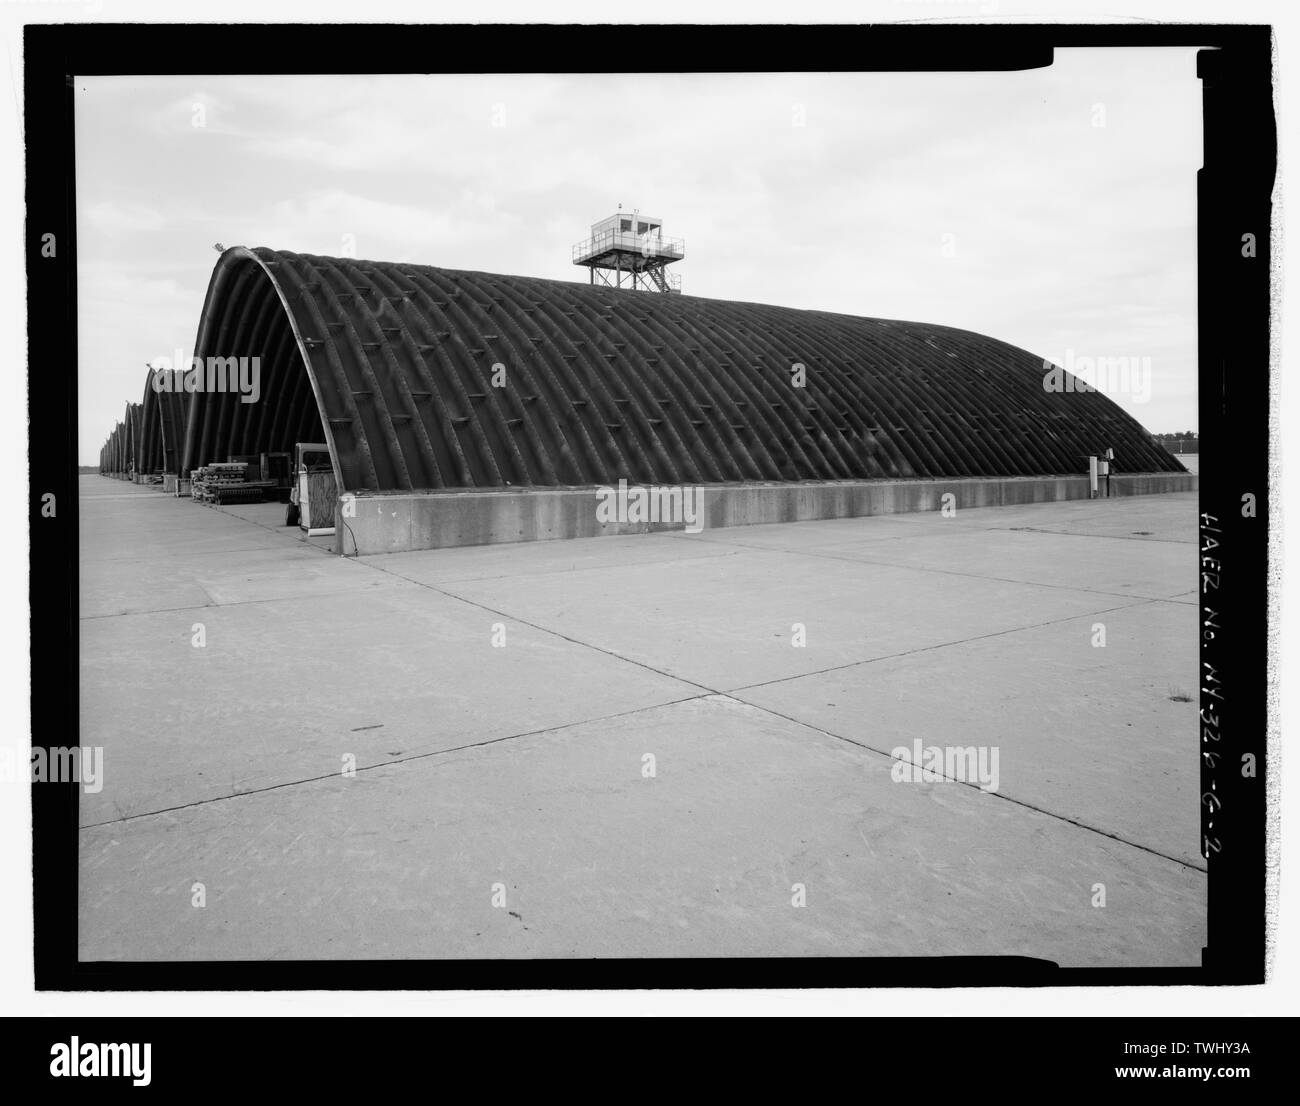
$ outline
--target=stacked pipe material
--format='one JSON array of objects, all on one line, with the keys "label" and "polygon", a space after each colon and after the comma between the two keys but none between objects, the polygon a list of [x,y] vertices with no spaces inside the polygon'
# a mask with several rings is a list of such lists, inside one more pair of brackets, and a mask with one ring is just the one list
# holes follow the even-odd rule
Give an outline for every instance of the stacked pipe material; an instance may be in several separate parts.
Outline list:
[{"label": "stacked pipe material", "polygon": [[264,501],[266,488],[262,484],[250,483],[234,483],[211,487],[212,502],[223,505],[228,504],[259,503]]},{"label": "stacked pipe material", "polygon": [[245,483],[247,464],[241,463],[211,463],[191,472],[191,498],[197,501],[210,502],[222,502],[222,493],[228,490],[240,489]]}]

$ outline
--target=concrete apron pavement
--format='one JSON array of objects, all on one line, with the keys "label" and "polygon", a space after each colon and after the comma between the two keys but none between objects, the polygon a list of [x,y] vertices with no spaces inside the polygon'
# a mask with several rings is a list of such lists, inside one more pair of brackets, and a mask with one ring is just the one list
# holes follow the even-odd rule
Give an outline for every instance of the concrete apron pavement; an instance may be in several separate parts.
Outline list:
[{"label": "concrete apron pavement", "polygon": [[[1197,850],[1196,495],[1185,494],[934,513],[340,558],[283,527],[278,505],[214,509],[97,476],[81,477],[81,744],[105,747],[104,789],[81,797],[80,949],[83,960],[800,955],[1023,955],[1071,965],[1196,966],[1205,936],[1205,869]],[[998,787],[894,779],[891,750],[913,744],[998,749]]]}]

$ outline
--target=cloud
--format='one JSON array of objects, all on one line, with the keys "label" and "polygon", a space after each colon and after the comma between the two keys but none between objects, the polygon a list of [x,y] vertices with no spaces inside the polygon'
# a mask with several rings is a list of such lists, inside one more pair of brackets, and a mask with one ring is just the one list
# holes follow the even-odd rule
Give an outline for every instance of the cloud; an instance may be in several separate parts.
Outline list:
[{"label": "cloud", "polygon": [[[1195,172],[1201,163],[1200,94],[1192,50],[1070,50],[1048,68],[1016,73],[279,76],[78,79],[78,189],[83,267],[81,340],[96,369],[83,372],[83,400],[97,410],[115,409],[141,386],[130,366],[192,341],[218,241],[327,254],[355,249],[357,256],[574,280],[569,247],[619,204],[663,218],[667,235],[686,238],[688,258],[678,267],[687,293],[977,329],[1046,357],[1072,348],[1151,354],[1162,387],[1139,415],[1153,431],[1195,425]],[[192,126],[199,103],[206,126]]]},{"label": "cloud", "polygon": [[126,238],[137,234],[163,229],[167,224],[167,219],[156,206],[137,202],[122,204],[109,199],[78,206],[78,237],[95,234],[108,238]]}]

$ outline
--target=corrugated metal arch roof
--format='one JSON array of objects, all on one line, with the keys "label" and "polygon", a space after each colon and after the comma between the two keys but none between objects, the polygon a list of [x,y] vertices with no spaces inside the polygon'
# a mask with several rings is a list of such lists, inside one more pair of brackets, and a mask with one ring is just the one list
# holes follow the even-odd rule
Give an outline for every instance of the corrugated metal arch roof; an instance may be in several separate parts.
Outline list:
[{"label": "corrugated metal arch roof", "polygon": [[[1046,392],[1040,358],[987,336],[946,327],[694,297],[630,292],[557,281],[235,247],[220,256],[210,284],[195,346],[196,357],[260,357],[260,399],[246,404],[236,394],[195,394],[190,407],[183,467],[313,440],[328,441],[342,490],[387,490],[606,484],[619,480],[661,484],[918,477],[1023,476],[1081,472],[1086,454],[1114,447],[1119,471],[1182,471],[1175,459],[1153,443],[1137,421],[1099,392]],[[791,386],[793,364],[806,365],[806,388]],[[494,387],[494,366],[505,367],[507,387]]]},{"label": "corrugated metal arch roof", "polygon": [[128,471],[134,463],[135,471],[139,472],[138,457],[138,451],[141,440],[142,404],[127,401],[122,446],[123,471]]},{"label": "corrugated metal arch roof", "polygon": [[125,425],[119,420],[109,438],[109,472],[124,472],[126,468],[124,453]]},{"label": "corrugated metal arch roof", "polygon": [[165,370],[150,369],[146,376],[141,410],[140,436],[136,451],[136,472],[159,473],[176,474],[180,471],[180,454],[183,448],[189,396],[183,388],[184,369],[177,368]]}]

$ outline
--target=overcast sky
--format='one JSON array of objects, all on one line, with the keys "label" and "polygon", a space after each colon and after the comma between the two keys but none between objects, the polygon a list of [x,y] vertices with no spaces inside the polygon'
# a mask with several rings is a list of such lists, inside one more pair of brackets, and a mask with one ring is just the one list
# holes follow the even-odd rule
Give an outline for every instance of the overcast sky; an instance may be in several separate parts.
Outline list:
[{"label": "overcast sky", "polygon": [[1059,50],[1052,68],[1018,73],[818,75],[210,77],[81,78],[76,86],[81,463],[92,464],[128,398],[141,398],[146,362],[192,349],[217,242],[338,256],[353,240],[358,257],[569,280],[587,277],[570,263],[570,247],[620,204],[663,219],[665,235],[685,238],[687,258],[676,266],[687,294],[960,326],[989,334],[1059,363],[1068,356],[1151,358],[1151,397],[1114,396],[1152,432],[1196,428],[1196,173],[1201,163],[1201,91],[1192,50]]}]

